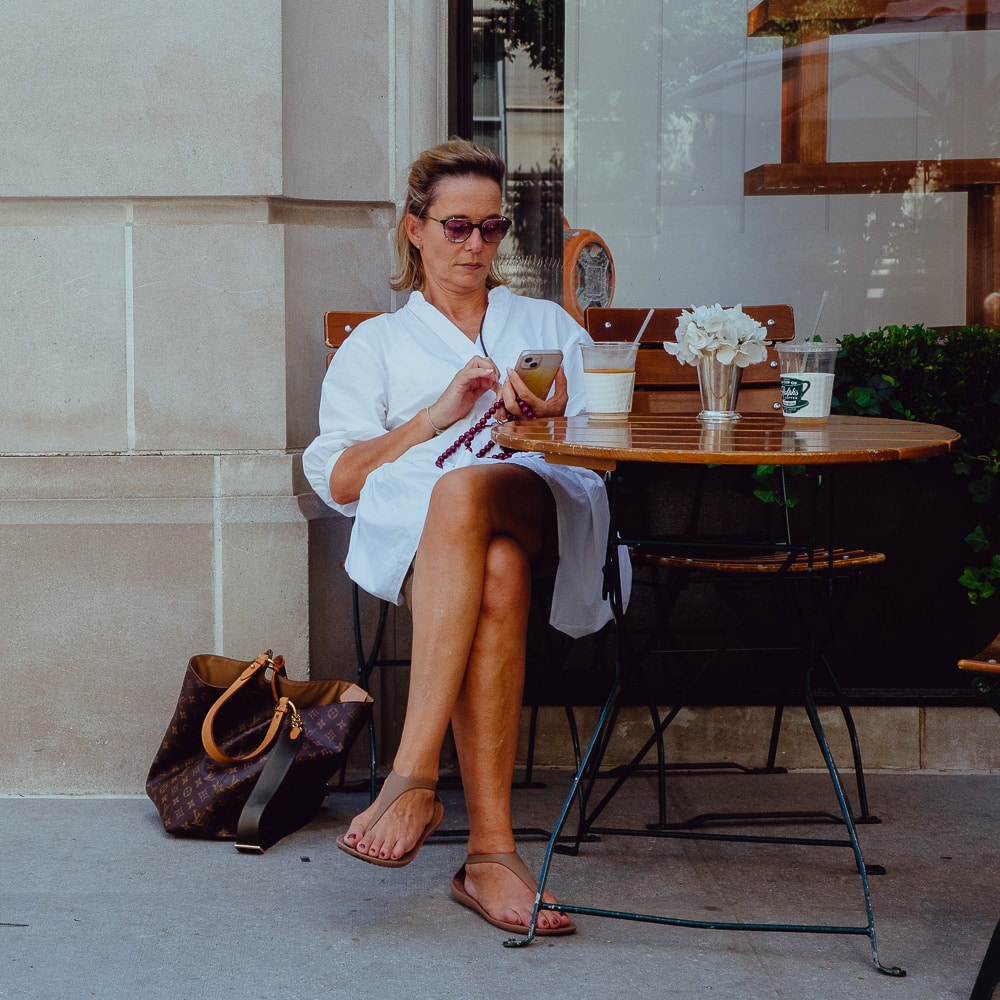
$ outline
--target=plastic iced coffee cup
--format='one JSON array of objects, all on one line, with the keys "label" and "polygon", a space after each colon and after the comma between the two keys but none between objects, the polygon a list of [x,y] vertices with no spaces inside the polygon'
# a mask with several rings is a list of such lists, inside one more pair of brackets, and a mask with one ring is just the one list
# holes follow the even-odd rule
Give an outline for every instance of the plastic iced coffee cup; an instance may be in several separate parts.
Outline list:
[{"label": "plastic iced coffee cup", "polygon": [[782,406],[784,416],[789,419],[823,421],[829,417],[833,389],[835,365],[838,349],[836,345],[817,342],[781,343],[775,345],[779,357]]},{"label": "plastic iced coffee cup", "polygon": [[635,365],[638,345],[630,342],[596,342],[581,345],[584,372],[583,377],[584,401],[588,415],[597,418],[624,418],[631,412],[635,375]]}]

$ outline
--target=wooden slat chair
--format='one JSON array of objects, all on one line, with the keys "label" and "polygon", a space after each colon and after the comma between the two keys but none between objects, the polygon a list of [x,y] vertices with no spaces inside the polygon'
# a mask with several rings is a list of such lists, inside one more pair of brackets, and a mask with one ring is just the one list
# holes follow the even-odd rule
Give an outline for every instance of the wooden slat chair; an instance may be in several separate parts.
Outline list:
[{"label": "wooden slat chair", "polygon": [[[390,604],[386,601],[378,600],[374,629],[366,640],[363,627],[362,592],[357,584],[352,583],[352,619],[359,683],[366,691],[370,690],[374,672],[380,668],[409,667],[409,658],[389,658],[381,655]],[[325,345],[329,350],[326,360],[328,366],[334,354],[361,322],[380,314],[376,312],[346,311],[327,311],[324,316]],[[516,783],[518,788],[541,787],[533,778],[533,770],[538,718],[540,705],[536,699],[529,704],[530,713],[524,777]],[[565,650],[544,624],[540,624],[541,640],[550,659],[557,660],[565,655]],[[369,722],[371,795],[373,801],[377,793],[377,750],[374,723]],[[570,736],[576,761],[580,759],[580,742],[574,713],[571,706],[566,704],[565,709]],[[545,839],[550,835],[544,830],[516,830],[520,838],[535,836]],[[465,831],[438,831],[434,839],[449,839],[461,837]],[[541,614],[541,600],[534,609],[536,616]]]},{"label": "wooden slat chair", "polygon": [[[958,668],[972,675],[972,687],[996,713],[1000,715],[1000,633],[977,655],[958,660]],[[992,1000],[995,991],[1000,982],[1000,921],[998,921],[984,956],[969,1000]]]},{"label": "wooden slat chair", "polygon": [[324,316],[324,342],[329,351],[326,359],[328,365],[337,349],[341,346],[352,331],[362,322],[379,314],[375,311],[327,311]]},{"label": "wooden slat chair", "polygon": [[972,657],[958,660],[958,668],[972,674],[972,686],[989,706],[1000,715],[1000,633],[982,651]]},{"label": "wooden slat chair", "polygon": [[[671,614],[682,591],[696,583],[715,585],[724,594],[738,582],[758,581],[787,584],[828,573],[852,580],[860,570],[884,562],[884,553],[853,548],[828,549],[794,545],[786,518],[774,545],[743,544],[736,539],[730,551],[708,553],[697,542],[704,501],[716,470],[700,468],[687,526],[673,540],[677,543],[664,550],[662,539],[645,551],[639,544],[631,552],[636,584],[652,586],[657,595],[656,621],[636,653],[640,662],[648,656],[706,653],[706,649],[682,649],[676,645],[661,646],[671,633]],[[637,358],[633,413],[697,413],[701,408],[695,368],[681,364],[663,349],[664,341],[673,342],[681,308],[656,308],[644,332]],[[769,345],[767,359],[744,370],[737,407],[741,413],[781,413],[779,364],[775,348]],[[657,768],[660,784],[660,826],[697,825],[707,818],[698,816],[684,824],[666,823],[663,732],[684,706],[684,699],[724,652],[735,651],[731,641],[739,632],[740,620],[734,617],[727,636],[711,651],[715,654],[683,685],[684,694],[656,728]],[[586,315],[587,330],[595,340],[633,341],[648,314],[648,308],[590,308]],[[821,658],[843,716],[851,744],[859,797],[859,821],[878,822],[869,812],[859,743],[851,711],[828,662]],[[794,317],[791,305],[742,306],[744,311],[765,327],[770,345],[795,339]],[[776,704],[765,767],[739,769],[756,773],[782,771],[776,764],[784,707],[783,697]],[[741,653],[768,650],[787,652],[787,648],[770,647],[740,648]],[[787,488],[783,469],[779,470],[782,492]]]}]

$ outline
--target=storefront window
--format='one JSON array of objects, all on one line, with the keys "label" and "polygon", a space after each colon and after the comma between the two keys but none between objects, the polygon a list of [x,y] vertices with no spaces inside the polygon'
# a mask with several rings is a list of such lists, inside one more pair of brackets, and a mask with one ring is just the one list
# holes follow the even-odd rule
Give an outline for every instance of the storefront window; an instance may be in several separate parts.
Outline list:
[{"label": "storefront window", "polygon": [[564,46],[563,0],[460,0],[453,4],[454,37],[452,66],[453,118],[451,131],[494,149],[508,164],[507,188],[503,197],[515,225],[504,247],[506,270],[518,291],[562,301],[563,198],[562,173],[563,120],[562,65]]},{"label": "storefront window", "polygon": [[[491,144],[505,156],[512,173],[508,199],[516,207],[515,254],[558,258],[563,224],[600,234],[615,262],[615,305],[675,305],[696,302],[791,302],[801,332],[831,338],[893,322],[952,326],[984,317],[998,267],[992,222],[978,221],[991,207],[1000,147],[1000,34],[1000,13],[986,0],[846,0],[835,6],[798,2],[795,21],[765,23],[750,1],[735,8],[730,0],[467,0],[454,0],[473,57],[452,87],[470,93],[453,129]],[[801,90],[795,99],[789,72],[801,69]]]},{"label": "storefront window", "polygon": [[[610,289],[614,305],[632,307],[790,303],[799,337],[832,341],[888,326],[920,325],[940,331],[972,324],[1000,327],[1000,0],[592,0],[452,0],[466,15],[466,43],[454,51],[476,52],[476,66],[455,77],[452,88],[477,97],[455,121],[455,130],[497,145],[512,169],[508,198],[516,224],[513,258],[524,263],[516,290],[556,298],[581,319],[588,302]],[[878,662],[856,655],[842,679],[861,688],[924,686],[896,649]],[[924,552],[926,533],[911,526],[923,506],[915,501],[902,527],[881,522],[874,532],[896,532],[899,591],[926,598],[905,572],[911,545]],[[948,610],[950,628],[968,630],[968,608],[956,578],[973,556],[965,550],[933,586]],[[931,659],[917,632],[912,659],[934,676],[925,686],[950,686],[950,648]],[[882,592],[898,613],[883,616],[889,623],[920,615],[886,583]],[[593,255],[570,255],[568,233],[589,233]],[[960,488],[957,501],[923,500],[936,524],[950,504],[970,502]],[[977,521],[975,511],[954,529],[957,547]],[[525,31],[525,17],[533,10],[538,34]],[[563,273],[561,282],[546,267],[554,261]]]}]

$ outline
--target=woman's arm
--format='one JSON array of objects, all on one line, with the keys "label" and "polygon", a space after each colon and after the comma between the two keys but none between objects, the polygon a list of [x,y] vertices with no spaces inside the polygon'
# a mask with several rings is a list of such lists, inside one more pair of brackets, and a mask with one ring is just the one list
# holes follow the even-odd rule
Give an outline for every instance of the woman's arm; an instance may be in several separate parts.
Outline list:
[{"label": "woman's arm", "polygon": [[435,434],[434,428],[443,431],[470,412],[476,400],[485,392],[498,387],[496,367],[487,359],[477,357],[470,360],[454,377],[438,399],[405,423],[371,440],[356,443],[346,448],[337,460],[330,475],[330,490],[333,500],[339,504],[348,504],[357,500],[368,475],[377,468],[398,458],[415,445],[427,440]]}]

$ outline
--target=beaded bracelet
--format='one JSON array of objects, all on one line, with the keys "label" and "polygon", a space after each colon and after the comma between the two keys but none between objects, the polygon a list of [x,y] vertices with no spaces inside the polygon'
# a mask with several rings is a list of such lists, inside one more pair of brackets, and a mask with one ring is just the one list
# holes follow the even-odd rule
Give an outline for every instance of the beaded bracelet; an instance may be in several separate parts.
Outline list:
[{"label": "beaded bracelet", "polygon": [[[444,462],[450,457],[463,445],[471,451],[474,438],[488,425],[490,419],[503,405],[502,399],[498,399],[473,427],[462,434],[436,459],[435,464],[439,469],[443,468]],[[533,419],[535,415],[529,404],[517,397],[518,408],[526,419]],[[476,453],[476,458],[484,458],[495,446],[495,442],[491,440]],[[504,460],[516,453],[510,449],[502,447],[499,454],[493,456],[498,460]]]}]

